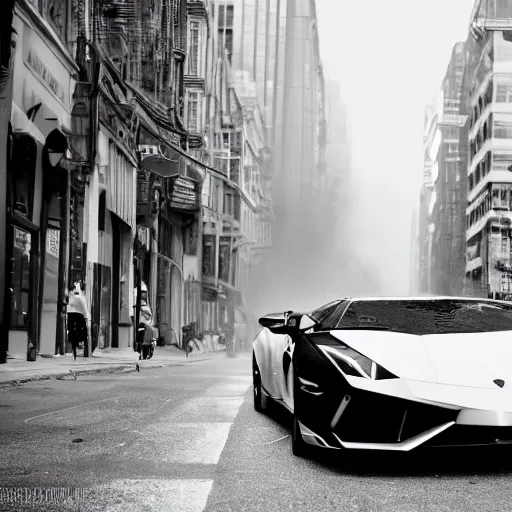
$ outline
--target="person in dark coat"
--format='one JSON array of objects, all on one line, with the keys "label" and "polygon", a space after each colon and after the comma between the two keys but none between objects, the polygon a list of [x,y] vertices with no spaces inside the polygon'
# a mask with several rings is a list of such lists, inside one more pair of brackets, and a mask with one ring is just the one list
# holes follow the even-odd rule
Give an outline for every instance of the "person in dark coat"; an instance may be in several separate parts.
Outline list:
[{"label": "person in dark coat", "polygon": [[88,337],[87,325],[88,313],[86,301],[81,288],[80,283],[75,283],[72,290],[70,289],[67,309],[68,327],[68,342],[71,344],[73,353],[74,360],[76,361],[77,349],[81,343],[87,343],[87,335]]}]

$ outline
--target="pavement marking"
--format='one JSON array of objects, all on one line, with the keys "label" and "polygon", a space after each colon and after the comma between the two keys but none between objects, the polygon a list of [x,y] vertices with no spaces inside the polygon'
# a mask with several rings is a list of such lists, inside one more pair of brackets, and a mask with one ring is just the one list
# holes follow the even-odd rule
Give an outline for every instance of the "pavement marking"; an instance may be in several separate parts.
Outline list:
[{"label": "pavement marking", "polygon": [[252,383],[252,377],[248,377],[239,380],[240,382],[225,384],[225,383],[213,386],[206,390],[205,396],[209,397],[213,396],[218,397],[222,397],[245,396],[249,387]]},{"label": "pavement marking", "polygon": [[149,480],[122,479],[92,488],[90,497],[94,506],[93,510],[99,510],[107,512],[126,512],[126,510],[133,510],[157,512],[201,512],[205,509],[209,495],[213,485],[213,480]]},{"label": "pavement marking", "polygon": [[117,400],[117,397],[111,397],[113,398],[108,398],[86,403],[87,404],[82,404],[75,406],[70,407],[47,413],[41,414],[24,420],[24,423],[27,423],[36,419],[37,419],[68,411],[89,406],[89,405],[93,405],[97,403],[105,402],[106,401]]},{"label": "pavement marking", "polygon": [[165,416],[165,419],[174,422],[183,422],[218,423],[233,422],[235,419],[244,400],[243,397],[232,398],[218,397],[197,397],[189,400],[175,409]]},{"label": "pavement marking", "polygon": [[[123,452],[125,456],[146,460],[159,461],[166,463],[178,462],[190,464],[217,464],[226,443],[232,424],[231,422],[221,423],[173,423],[166,421],[156,423],[147,427]],[[161,435],[166,429],[170,433],[166,436]]]}]

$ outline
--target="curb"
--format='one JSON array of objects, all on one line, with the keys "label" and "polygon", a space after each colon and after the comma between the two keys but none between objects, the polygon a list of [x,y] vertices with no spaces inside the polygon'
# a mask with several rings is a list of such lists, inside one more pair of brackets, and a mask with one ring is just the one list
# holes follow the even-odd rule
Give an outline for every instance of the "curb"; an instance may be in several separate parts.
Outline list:
[{"label": "curb", "polygon": [[[72,373],[68,370],[67,372],[51,373],[18,379],[14,379],[0,382],[0,388],[21,386],[21,384],[46,380],[72,380],[74,376],[91,375],[101,373],[114,373],[118,371],[125,373],[136,372],[135,365],[140,362],[136,359],[133,363],[129,363],[116,364],[100,368],[77,370]],[[191,363],[201,362],[213,359],[210,357],[180,362],[172,361],[173,362],[152,363],[140,365],[139,368],[144,369],[151,369],[176,366],[185,366]]]}]

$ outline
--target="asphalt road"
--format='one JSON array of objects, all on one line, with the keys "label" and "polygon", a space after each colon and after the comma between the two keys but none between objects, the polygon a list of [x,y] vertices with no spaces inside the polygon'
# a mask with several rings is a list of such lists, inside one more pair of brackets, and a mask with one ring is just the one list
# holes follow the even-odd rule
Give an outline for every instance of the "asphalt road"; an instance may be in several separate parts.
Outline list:
[{"label": "asphalt road", "polygon": [[288,415],[275,408],[267,416],[254,412],[250,387],[250,358],[245,356],[237,359],[215,359],[180,367],[145,369],[139,373],[124,373],[84,376],[74,380],[37,382],[0,390],[0,510],[43,510],[203,512],[284,511],[324,512],[333,511],[397,512],[510,512],[512,508],[512,455],[510,451],[479,451],[437,452],[397,457],[315,454],[311,459],[297,459],[291,453]]}]

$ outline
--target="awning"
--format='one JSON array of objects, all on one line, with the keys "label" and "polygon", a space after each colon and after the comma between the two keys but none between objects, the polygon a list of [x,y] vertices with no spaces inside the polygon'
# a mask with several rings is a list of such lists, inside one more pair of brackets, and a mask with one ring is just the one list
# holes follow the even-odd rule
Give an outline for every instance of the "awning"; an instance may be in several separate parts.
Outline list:
[{"label": "awning", "polygon": [[179,175],[180,171],[180,165],[181,155],[169,148],[169,156],[163,155],[159,147],[158,153],[145,156],[142,160],[141,165],[142,169],[155,174],[161,177],[166,178]]},{"label": "awning", "polygon": [[34,111],[33,123],[37,126],[46,139],[51,132],[57,130],[68,136],[73,135],[69,124],[69,120],[64,120],[60,117],[49,107],[41,103],[33,107]]},{"label": "awning", "polygon": [[53,133],[53,139],[58,139],[57,134],[52,132],[60,132],[62,138],[64,142],[60,142],[59,146],[63,144],[68,147],[66,140],[71,134],[70,127],[62,121],[60,117],[49,108],[41,103],[34,106],[27,114],[13,102],[11,113],[11,124],[14,133],[26,133],[43,146],[47,144],[49,135]]},{"label": "awning", "polygon": [[12,103],[11,118],[11,122],[12,128],[14,133],[27,133],[38,142],[43,145],[45,144],[45,136],[32,121],[30,121],[24,112],[14,103]]}]

